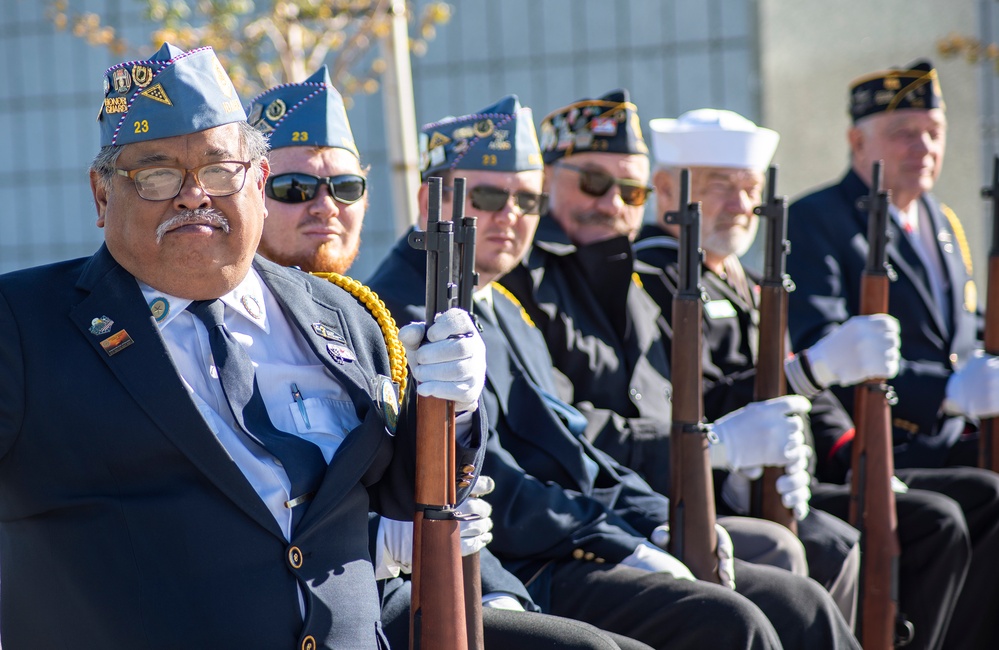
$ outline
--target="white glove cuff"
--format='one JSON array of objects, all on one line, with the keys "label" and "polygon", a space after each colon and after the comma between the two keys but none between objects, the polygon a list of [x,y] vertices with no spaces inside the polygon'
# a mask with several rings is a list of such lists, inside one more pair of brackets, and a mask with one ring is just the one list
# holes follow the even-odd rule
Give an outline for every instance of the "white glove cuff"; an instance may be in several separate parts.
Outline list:
[{"label": "white glove cuff", "polygon": [[793,392],[810,400],[815,398],[825,387],[819,384],[813,377],[807,357],[807,350],[786,360],[784,366],[787,382]]}]

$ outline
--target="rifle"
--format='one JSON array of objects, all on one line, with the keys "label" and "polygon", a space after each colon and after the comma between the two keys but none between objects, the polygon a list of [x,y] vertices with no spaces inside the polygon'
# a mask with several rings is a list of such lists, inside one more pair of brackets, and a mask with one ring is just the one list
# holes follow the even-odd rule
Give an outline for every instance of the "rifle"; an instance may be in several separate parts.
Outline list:
[{"label": "rifle", "polygon": [[688,566],[697,578],[720,583],[719,569],[716,555],[717,543],[713,482],[708,446],[710,431],[703,422],[702,339],[703,302],[700,284],[702,255],[700,247],[701,216],[699,203],[690,203],[690,177],[688,169],[682,169],[680,183],[681,193],[678,211],[665,213],[665,222],[679,226],[679,282],[672,308],[672,354],[673,416],[670,447],[671,465],[670,534],[669,551]]},{"label": "rifle", "polygon": [[[754,390],[754,400],[759,401],[786,395],[786,388],[784,369],[788,303],[788,294],[794,290],[794,284],[786,272],[785,257],[790,251],[790,243],[787,239],[787,198],[776,194],[777,167],[771,165],[768,176],[768,194],[765,203],[755,208],[754,212],[767,221],[764,272],[761,284],[758,354]],[[792,511],[784,507],[775,482],[784,473],[782,468],[766,467],[760,479],[753,482],[751,493],[750,508],[751,515],[780,523],[797,535],[797,523]]]},{"label": "rifle", "polygon": [[[984,351],[988,354],[995,355],[999,354],[999,156],[995,156],[992,185],[981,190],[982,197],[992,199],[992,240],[989,255],[984,338]],[[999,418],[987,418],[982,420],[980,427],[979,466],[994,471],[999,471]]]},{"label": "rifle", "polygon": [[[898,567],[899,547],[895,498],[891,485],[894,469],[891,416],[890,407],[897,399],[885,380],[875,378],[858,385],[855,391],[855,437],[853,441],[850,504],[850,523],[861,532],[861,551],[860,602],[858,610],[857,636],[865,650],[886,649],[911,642],[913,627],[898,612]],[[859,202],[858,207],[868,210],[868,257],[861,279],[860,315],[887,313],[889,305],[889,281],[894,278],[894,272],[887,261],[889,190],[882,190],[882,162],[877,160],[873,166],[870,194]]]},{"label": "rifle", "polygon": [[[454,183],[454,199],[452,211],[452,221],[455,225],[454,240],[458,262],[453,266],[457,276],[455,282],[458,289],[457,306],[471,314],[473,310],[473,294],[478,282],[479,276],[475,269],[476,217],[463,217],[465,198],[465,178],[455,178]],[[462,567],[464,590],[466,628],[469,650],[484,650],[484,635],[482,615],[482,599],[481,576],[479,552],[462,557]]]},{"label": "rifle", "polygon": [[[455,613],[466,611],[460,550],[458,517],[453,509],[456,501],[455,458],[455,414],[453,402],[437,398],[417,396],[416,473],[414,532],[410,643],[412,649],[469,650],[467,632],[453,620]],[[427,329],[434,323],[436,315],[450,309],[457,297],[453,275],[454,261],[455,224],[464,224],[464,179],[457,179],[452,221],[441,221],[442,178],[429,179],[430,196],[426,231],[415,231],[409,235],[409,245],[427,251],[426,318]],[[482,606],[480,597],[472,606]]]}]

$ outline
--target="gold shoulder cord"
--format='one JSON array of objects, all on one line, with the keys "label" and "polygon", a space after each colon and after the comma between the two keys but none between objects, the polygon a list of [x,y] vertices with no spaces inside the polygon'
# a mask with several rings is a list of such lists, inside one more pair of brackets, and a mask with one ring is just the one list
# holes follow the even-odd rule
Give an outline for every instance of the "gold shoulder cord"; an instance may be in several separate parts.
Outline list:
[{"label": "gold shoulder cord", "polygon": [[369,288],[353,278],[334,273],[312,273],[314,276],[325,279],[351,294],[369,311],[376,320],[381,330],[387,349],[392,375],[391,379],[399,385],[400,400],[405,394],[407,371],[407,362],[405,349],[398,338],[398,326],[383,301]]},{"label": "gold shoulder cord", "polygon": [[520,301],[504,286],[494,281],[489,284],[496,291],[505,297],[519,308],[520,314],[524,321],[533,328],[537,328],[535,324]]},{"label": "gold shoulder cord", "polygon": [[948,206],[941,204],[941,208],[951,227],[954,232],[964,265],[969,276],[973,275],[972,257],[966,235],[962,225],[953,210]]}]

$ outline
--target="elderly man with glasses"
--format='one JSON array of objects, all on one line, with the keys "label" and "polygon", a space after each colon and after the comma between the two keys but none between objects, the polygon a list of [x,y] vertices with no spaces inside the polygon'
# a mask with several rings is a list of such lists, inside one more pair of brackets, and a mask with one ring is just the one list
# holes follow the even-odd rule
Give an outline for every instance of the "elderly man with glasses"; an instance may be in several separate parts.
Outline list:
[{"label": "elderly man with glasses", "polygon": [[[404,519],[414,513],[411,399],[399,406],[398,386],[408,378],[393,334],[349,290],[254,256],[265,218],[264,191],[269,172],[265,137],[249,125],[232,83],[210,47],[184,52],[166,43],[151,59],[121,63],[106,70],[99,122],[102,146],[89,175],[105,244],[93,256],[0,276],[0,517],[0,563],[3,567],[2,638],[6,647],[78,648],[372,648],[385,646],[369,548],[368,511]],[[455,400],[466,413],[455,470],[476,460],[485,433],[477,406],[484,375],[484,349],[467,314],[454,314],[436,347],[441,364],[413,363],[409,386],[430,370],[445,380],[437,397]]]}]

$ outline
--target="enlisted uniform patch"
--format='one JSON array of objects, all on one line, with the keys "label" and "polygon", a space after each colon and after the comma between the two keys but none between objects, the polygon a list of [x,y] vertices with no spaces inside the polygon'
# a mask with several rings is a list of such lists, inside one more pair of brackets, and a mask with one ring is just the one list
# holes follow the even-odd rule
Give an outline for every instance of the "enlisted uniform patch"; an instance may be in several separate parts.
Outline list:
[{"label": "enlisted uniform patch", "polygon": [[124,328],[99,343],[109,356],[113,356],[119,352],[133,344],[133,341]]},{"label": "enlisted uniform patch", "polygon": [[342,365],[347,362],[353,363],[357,358],[350,349],[344,346],[333,344],[327,344],[327,351],[335,363]]},{"label": "enlisted uniform patch", "polygon": [[162,297],[158,297],[149,302],[150,311],[156,322],[162,322],[169,313],[170,307],[168,300]]},{"label": "enlisted uniform patch", "polygon": [[101,317],[92,319],[89,331],[94,335],[101,335],[109,332],[113,325],[114,321],[105,315]]}]

